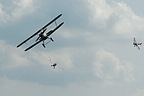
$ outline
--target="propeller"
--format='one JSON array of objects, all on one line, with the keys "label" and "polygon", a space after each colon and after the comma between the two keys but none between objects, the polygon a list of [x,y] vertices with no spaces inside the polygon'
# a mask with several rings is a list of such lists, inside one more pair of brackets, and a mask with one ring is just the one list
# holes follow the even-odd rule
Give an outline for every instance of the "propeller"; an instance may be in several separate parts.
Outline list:
[{"label": "propeller", "polygon": [[43,30],[39,35],[39,37],[34,41],[38,41],[41,35],[45,33],[44,32],[48,29],[47,28],[43,29]]}]

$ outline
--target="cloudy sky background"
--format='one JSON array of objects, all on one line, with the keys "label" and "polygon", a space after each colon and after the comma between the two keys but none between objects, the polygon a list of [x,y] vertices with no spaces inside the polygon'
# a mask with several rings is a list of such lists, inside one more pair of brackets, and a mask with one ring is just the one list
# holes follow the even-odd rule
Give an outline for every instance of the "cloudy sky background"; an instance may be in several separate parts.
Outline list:
[{"label": "cloudy sky background", "polygon": [[[138,41],[143,42],[144,40],[144,9],[143,7],[144,1],[142,0],[80,0],[33,0],[1,0],[0,3],[0,74],[0,94],[3,96],[69,96],[144,96],[144,88],[143,84],[144,78],[143,70],[144,66],[143,62],[144,52],[144,45],[141,46],[141,50],[138,50],[132,46],[133,37],[136,37]],[[64,15],[56,21],[59,24],[64,21],[64,25],[55,32],[52,36],[56,42],[52,43],[49,43],[45,49],[40,44],[27,52],[23,51],[34,42],[35,38],[31,40],[19,48],[16,48],[17,45],[39,29],[52,19],[61,13]],[[54,71],[50,65],[56,62],[59,64]],[[48,27],[48,31],[56,26],[53,24]]]}]

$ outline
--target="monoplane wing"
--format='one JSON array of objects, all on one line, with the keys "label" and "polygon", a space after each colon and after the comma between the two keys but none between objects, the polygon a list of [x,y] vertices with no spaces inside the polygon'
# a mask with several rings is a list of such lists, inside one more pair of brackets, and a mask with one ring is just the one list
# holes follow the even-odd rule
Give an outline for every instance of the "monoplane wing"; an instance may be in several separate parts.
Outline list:
[{"label": "monoplane wing", "polygon": [[61,14],[57,16],[57,17],[50,21],[50,22],[40,29],[35,33],[24,41],[17,46],[18,47],[19,47],[25,43],[33,37],[39,33],[43,30],[45,30],[45,28],[55,21],[60,17],[63,15]]},{"label": "monoplane wing", "polygon": [[43,40],[39,40],[39,41],[35,43],[26,49],[24,50],[27,51],[41,42]]}]

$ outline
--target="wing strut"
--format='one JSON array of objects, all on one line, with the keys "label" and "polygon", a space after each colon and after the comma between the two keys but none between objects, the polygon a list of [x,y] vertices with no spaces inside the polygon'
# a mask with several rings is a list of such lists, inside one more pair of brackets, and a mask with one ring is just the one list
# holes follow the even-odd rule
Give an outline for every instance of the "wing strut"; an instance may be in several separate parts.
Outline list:
[{"label": "wing strut", "polygon": [[54,32],[65,23],[63,22],[60,24],[55,28],[47,33],[46,35],[49,36]]}]

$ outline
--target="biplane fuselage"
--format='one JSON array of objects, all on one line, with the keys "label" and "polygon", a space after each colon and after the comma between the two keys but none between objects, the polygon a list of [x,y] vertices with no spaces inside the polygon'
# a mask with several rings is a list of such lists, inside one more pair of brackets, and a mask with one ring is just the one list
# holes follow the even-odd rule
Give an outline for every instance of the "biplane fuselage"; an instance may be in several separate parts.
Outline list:
[{"label": "biplane fuselage", "polygon": [[43,41],[47,39],[48,37],[47,36],[43,34],[39,34],[39,36],[40,38],[38,39]]}]

